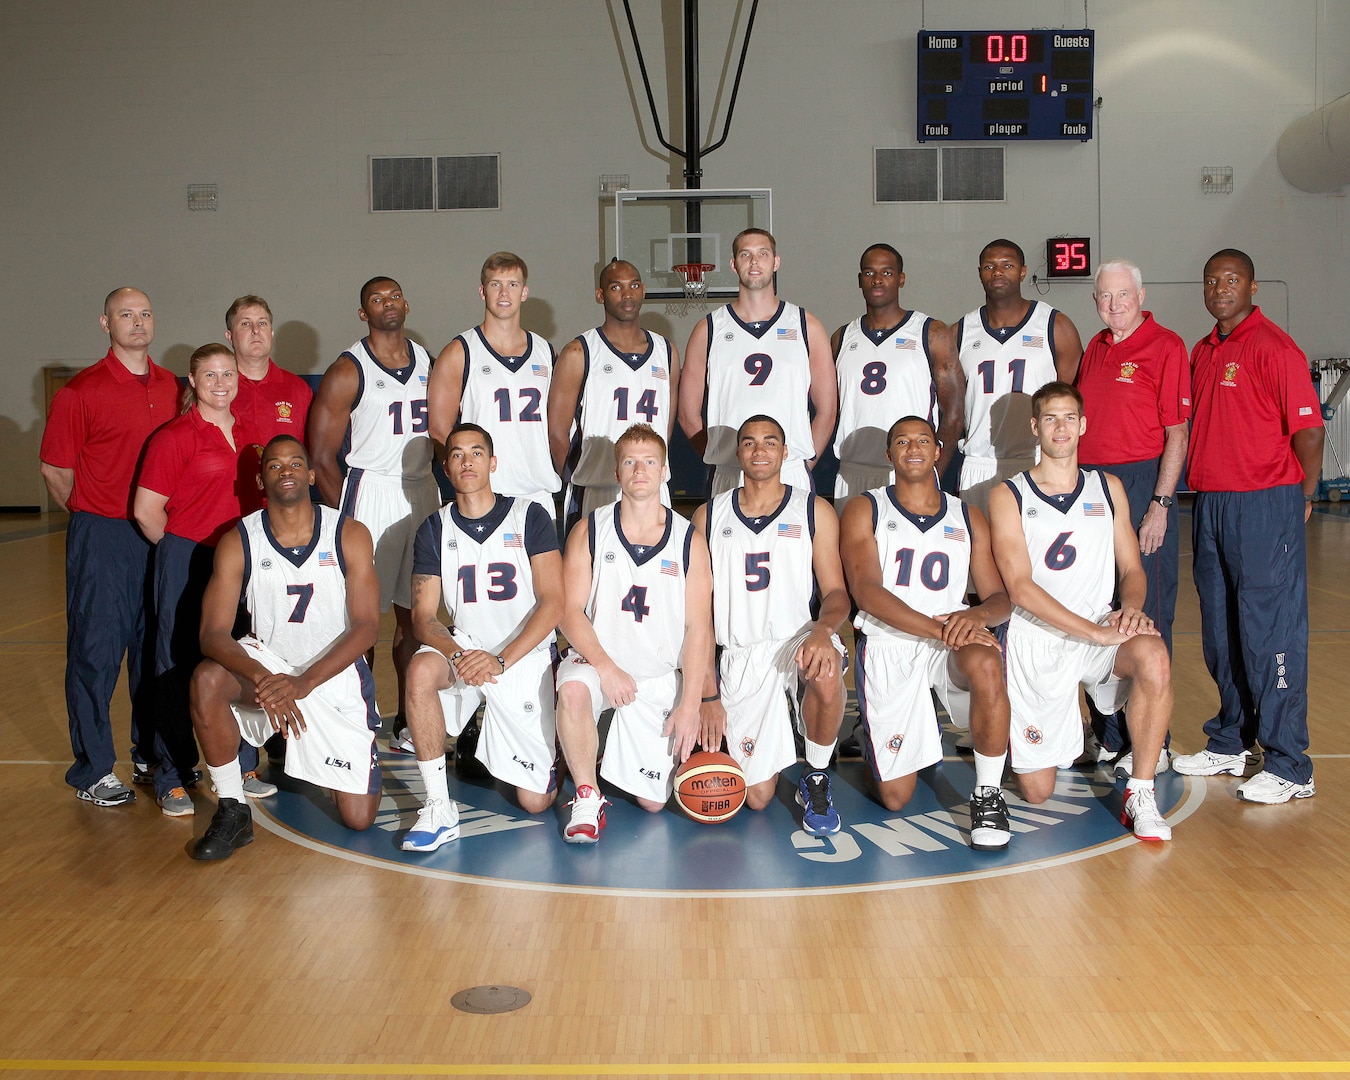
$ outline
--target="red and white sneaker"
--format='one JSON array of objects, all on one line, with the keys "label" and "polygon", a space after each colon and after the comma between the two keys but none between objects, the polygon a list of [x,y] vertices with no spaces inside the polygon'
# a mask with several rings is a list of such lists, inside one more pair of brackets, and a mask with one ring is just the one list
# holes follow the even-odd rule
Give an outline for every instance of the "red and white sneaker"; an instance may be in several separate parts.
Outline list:
[{"label": "red and white sneaker", "polygon": [[1172,837],[1171,828],[1158,809],[1153,788],[1127,788],[1121,820],[1122,824],[1131,827],[1136,838],[1145,841],[1169,841]]},{"label": "red and white sneaker", "polygon": [[564,829],[564,838],[566,842],[576,844],[592,844],[598,842],[599,835],[606,825],[606,815],[605,808],[610,802],[590,785],[582,785],[577,788],[576,797],[570,802],[571,816],[568,824]]}]

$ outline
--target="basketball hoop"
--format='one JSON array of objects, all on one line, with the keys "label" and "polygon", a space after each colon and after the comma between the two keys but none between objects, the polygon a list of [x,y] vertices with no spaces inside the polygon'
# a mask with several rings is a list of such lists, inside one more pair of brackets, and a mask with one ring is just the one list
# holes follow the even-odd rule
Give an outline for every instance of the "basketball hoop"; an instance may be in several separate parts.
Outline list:
[{"label": "basketball hoop", "polygon": [[684,292],[686,303],[702,302],[706,297],[709,284],[703,280],[703,275],[716,269],[715,264],[697,263],[672,265],[672,272],[682,275]]}]

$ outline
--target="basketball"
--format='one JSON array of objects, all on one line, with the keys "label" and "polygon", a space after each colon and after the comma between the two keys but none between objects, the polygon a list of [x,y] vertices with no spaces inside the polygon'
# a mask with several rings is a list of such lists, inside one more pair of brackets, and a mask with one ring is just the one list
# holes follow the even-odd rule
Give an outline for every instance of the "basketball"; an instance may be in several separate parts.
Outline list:
[{"label": "basketball", "polygon": [[744,805],[746,794],[745,776],[732,757],[722,752],[705,752],[693,753],[675,772],[675,794],[680,807],[693,820],[703,823],[721,823],[733,817]]}]

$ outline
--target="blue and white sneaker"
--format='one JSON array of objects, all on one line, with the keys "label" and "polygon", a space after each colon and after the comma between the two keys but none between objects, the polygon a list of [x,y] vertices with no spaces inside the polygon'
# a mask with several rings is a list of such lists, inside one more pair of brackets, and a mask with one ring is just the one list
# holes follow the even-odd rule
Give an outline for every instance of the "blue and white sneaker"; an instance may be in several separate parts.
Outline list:
[{"label": "blue and white sneaker", "polygon": [[457,804],[452,800],[447,803],[439,799],[428,800],[419,813],[416,823],[403,839],[401,847],[404,851],[430,852],[459,838],[459,814]]},{"label": "blue and white sneaker", "polygon": [[838,833],[841,827],[840,818],[833,805],[829,775],[821,770],[811,770],[803,773],[798,785],[796,800],[799,806],[804,807],[802,829],[810,835],[832,835]]}]

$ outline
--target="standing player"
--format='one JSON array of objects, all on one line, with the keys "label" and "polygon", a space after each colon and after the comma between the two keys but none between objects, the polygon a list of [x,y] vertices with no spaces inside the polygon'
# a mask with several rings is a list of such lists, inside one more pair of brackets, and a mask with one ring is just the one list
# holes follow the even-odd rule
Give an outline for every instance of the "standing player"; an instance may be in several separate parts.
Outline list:
[{"label": "standing player", "polygon": [[[703,746],[717,746],[723,733],[746,778],[748,807],[764,810],[774,796],[779,772],[797,761],[792,725],[800,688],[807,764],[799,780],[796,799],[804,808],[803,829],[815,835],[837,834],[841,822],[833,804],[828,768],[844,710],[844,649],[836,633],[850,607],[838,550],[838,520],[829,504],[806,489],[783,484],[780,474],[789,451],[783,427],[770,416],[749,416],[737,432],[737,460],[745,485],[720,494],[696,510],[692,523],[708,537],[712,565],[715,637],[722,649],[719,665],[704,678],[703,709]],[[813,617],[813,601],[819,599],[818,615]]]},{"label": "standing player", "polygon": [[[930,689],[937,690],[950,716],[958,714],[975,737],[976,786],[970,802],[972,848],[997,851],[1007,846],[1011,835],[1001,786],[1008,746],[1010,715],[1000,644],[989,628],[1007,621],[1012,609],[993,558],[988,526],[982,513],[941,492],[935,470],[941,447],[930,419],[910,416],[893,423],[888,436],[895,486],[870,491],[851,502],[842,516],[840,545],[849,589],[860,611],[854,622],[860,632],[855,679],[866,738],[864,743],[880,801],[891,811],[902,810],[914,792],[918,770],[942,760],[942,747]],[[967,580],[972,580],[982,604],[969,609],[965,601]]]},{"label": "standing player", "polygon": [[[361,289],[358,317],[369,326],[369,335],[344,352],[326,371],[313,404],[308,429],[317,484],[323,501],[366,525],[373,539],[382,612],[393,605],[396,624],[391,648],[398,685],[398,715],[390,741],[391,749],[409,749],[404,731],[405,675],[408,661],[418,644],[411,628],[410,582],[415,532],[422,521],[440,505],[439,490],[431,471],[433,449],[428,432],[428,384],[430,357],[424,348],[406,337],[404,326],[410,308],[398,283],[387,276],[371,278]],[[344,480],[338,462],[338,453],[346,434],[351,436]]]},{"label": "standing player", "polygon": [[[190,854],[197,860],[222,860],[253,840],[251,812],[245,801],[237,748],[241,734],[255,748],[276,731],[288,739],[286,774],[330,789],[344,825],[362,831],[373,823],[380,799],[380,776],[374,735],[380,726],[373,681],[365,656],[379,634],[379,589],[369,532],[364,526],[329,507],[311,503],[308,490],[315,479],[303,446],[292,435],[274,437],[263,450],[260,482],[268,507],[248,516],[221,539],[203,605],[201,643],[206,658],[193,675],[191,690],[193,724],[220,801],[211,823]],[[252,634],[236,642],[232,632],[241,593],[252,618]]]},{"label": "standing player", "polygon": [[[149,359],[155,320],[147,294],[125,286],[108,294],[99,324],[111,341],[103,360],[80,373],[55,394],[40,448],[40,468],[52,504],[71,513],[66,536],[67,656],[65,693],[74,762],[65,776],[78,797],[99,806],[116,806],[135,800],[134,791],[112,772],[116,759],[110,715],[111,701],[124,655],[132,704],[132,740],[151,732],[152,686],[142,669],[154,659],[146,638],[146,583],[151,547],[132,522],[132,483],[138,462],[150,432],[177,415],[179,391],[175,376]],[[153,755],[148,746],[136,767],[148,782]]]},{"label": "standing player", "polygon": [[605,825],[605,801],[596,787],[597,723],[604,708],[615,709],[601,770],[605,779],[635,796],[642,808],[659,813],[672,793],[674,768],[687,758],[700,734],[700,696],[712,659],[711,578],[706,540],[690,523],[661,502],[662,480],[666,470],[666,443],[649,425],[633,425],[619,436],[613,448],[621,499],[587,515],[571,532],[564,561],[565,603],[561,624],[570,646],[558,679],[557,723],[559,739],[577,790],[563,838],[572,843],[595,843]]},{"label": "standing player", "polygon": [[537,501],[552,518],[556,513],[554,497],[561,485],[550,455],[547,400],[550,393],[554,357],[551,345],[540,335],[521,329],[521,306],[528,297],[527,268],[518,255],[497,251],[483,263],[479,293],[485,304],[484,323],[456,337],[438,355],[429,389],[431,435],[438,449],[444,446],[450,430],[461,422],[480,425],[504,451],[493,481],[498,494]]},{"label": "standing player", "polygon": [[[1153,776],[1171,714],[1173,699],[1169,657],[1156,628],[1142,610],[1146,592],[1137,539],[1129,520],[1124,488],[1115,476],[1078,467],[1077,445],[1087,423],[1078,390],[1057,380],[1040,388],[1032,397],[1032,426],[1041,453],[1037,465],[995,487],[989,500],[995,558],[1013,604],[1006,645],[1008,691],[1012,709],[1011,758],[1027,801],[1043,803],[1054,792],[1056,768],[1068,768],[1083,750],[1083,728],[1077,704],[1080,682],[1106,713],[1132,701],[1127,720],[1135,751],[1131,776],[1127,779],[1122,819],[1140,840],[1168,841],[1172,831],[1156,806]],[[1120,597],[1120,609],[1112,610],[1113,593]]]},{"label": "standing player", "polygon": [[[1105,329],[1090,340],[1078,372],[1077,383],[1092,421],[1079,444],[1079,459],[1086,467],[1098,467],[1118,477],[1125,488],[1131,522],[1137,529],[1147,589],[1143,610],[1153,622],[1171,655],[1179,570],[1179,522],[1174,497],[1186,456],[1191,399],[1190,366],[1182,338],[1158,324],[1142,306],[1145,296],[1140,269],[1126,260],[1111,260],[1100,265],[1094,278],[1094,298]],[[1115,757],[1129,746],[1122,715],[1102,716],[1088,699],[1101,760]],[[1116,766],[1127,774],[1133,758],[1127,751]],[[1165,747],[1157,767],[1165,772],[1169,759]]]},{"label": "standing player", "polygon": [[1022,249],[1010,240],[1000,239],[987,244],[980,254],[979,274],[985,295],[985,305],[961,318],[956,337],[965,403],[965,433],[959,490],[963,500],[985,509],[990,491],[1004,479],[1034,465],[1037,442],[1030,433],[1030,395],[1039,387],[1056,379],[1072,383],[1083,350],[1077,330],[1067,316],[1042,302],[1023,299],[1020,289],[1027,270]]},{"label": "standing player", "polygon": [[[460,424],[449,434],[445,463],[456,499],[424,522],[418,530],[412,585],[414,597],[413,626],[422,645],[408,667],[408,721],[427,800],[402,844],[404,851],[431,851],[459,837],[458,808],[448,795],[444,737],[461,734],[480,705],[486,705],[476,756],[496,779],[512,786],[526,813],[543,813],[556,798],[554,696],[555,629],[563,606],[562,564],[553,519],[533,500],[495,495],[490,483],[497,464],[490,433],[475,424]],[[454,629],[441,624],[438,615],[443,598]]]},{"label": "standing player", "polygon": [[1305,353],[1253,304],[1258,287],[1251,258],[1237,249],[1223,249],[1210,258],[1204,270],[1204,301],[1216,327],[1193,347],[1191,356],[1195,406],[1187,476],[1197,493],[1194,508],[1194,578],[1199,596],[1204,659],[1220,693],[1219,713],[1205,724],[1206,749],[1175,759],[1176,771],[1191,775],[1242,774],[1250,748],[1258,741],[1265,752],[1264,768],[1237,789],[1241,799],[1275,805],[1315,795],[1307,722],[1308,613],[1305,528],[1320,475],[1325,432]]},{"label": "standing player", "polygon": [[646,288],[635,265],[615,258],[602,270],[595,296],[606,312],[602,325],[584,333],[565,346],[558,357],[549,393],[548,424],[553,466],[560,474],[567,470],[568,490],[563,519],[569,524],[620,497],[613,470],[616,440],[633,423],[644,422],[668,439],[673,428],[674,410],[670,403],[678,397],[679,357],[671,341],[642,329],[639,321]]},{"label": "standing player", "polygon": [[755,228],[744,230],[733,239],[731,267],[741,283],[736,301],[714,311],[696,325],[688,341],[677,403],[681,427],[715,472],[712,481],[713,496],[734,489],[739,483],[738,450],[740,426],[752,415],[778,416],[786,434],[783,481],[803,491],[811,490],[810,466],[827,445],[837,417],[837,389],[827,333],[819,320],[797,306],[777,299],[775,277],[780,264],[773,235]]},{"label": "standing player", "polygon": [[943,323],[900,306],[899,293],[905,284],[902,255],[889,244],[872,244],[861,255],[858,281],[867,312],[836,331],[831,340],[839,387],[839,415],[834,450],[840,466],[835,486],[835,508],[842,515],[844,503],[854,495],[890,484],[891,478],[887,432],[896,416],[924,416],[936,424],[939,449],[937,468],[941,476],[954,453],[963,425],[962,383],[959,366],[951,350],[951,329]]}]

